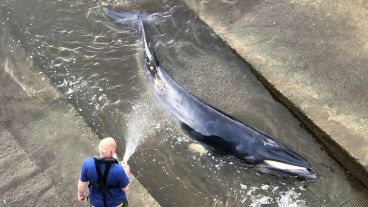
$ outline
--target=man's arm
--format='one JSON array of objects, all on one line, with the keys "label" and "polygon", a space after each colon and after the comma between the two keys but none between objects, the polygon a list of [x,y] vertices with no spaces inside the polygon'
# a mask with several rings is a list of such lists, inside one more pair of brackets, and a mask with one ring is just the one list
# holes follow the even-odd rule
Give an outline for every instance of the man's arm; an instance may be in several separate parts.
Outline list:
[{"label": "man's arm", "polygon": [[129,177],[131,173],[130,170],[130,166],[126,163],[122,162],[122,164],[121,164],[127,176]]},{"label": "man's arm", "polygon": [[121,191],[128,192],[129,190],[129,177],[131,173],[130,170],[130,166],[126,163],[122,161],[121,164],[122,168],[123,167],[125,174],[125,176],[122,176],[126,178],[121,181],[124,183],[126,183],[126,186],[120,190],[123,190]]},{"label": "man's arm", "polygon": [[[130,174],[130,166],[128,164],[124,164],[123,167],[124,170],[128,178],[129,178]],[[122,191],[127,192],[129,191],[129,184],[124,188],[122,188]]]},{"label": "man's arm", "polygon": [[87,187],[88,182],[83,182],[79,180],[78,183],[78,199],[79,201],[83,201],[85,197],[85,194]]},{"label": "man's arm", "polygon": [[85,159],[82,164],[81,166],[80,173],[80,177],[78,181],[77,190],[78,191],[77,196],[79,201],[83,201],[85,198],[85,194],[87,187],[88,184],[87,171],[86,163],[87,159]]}]

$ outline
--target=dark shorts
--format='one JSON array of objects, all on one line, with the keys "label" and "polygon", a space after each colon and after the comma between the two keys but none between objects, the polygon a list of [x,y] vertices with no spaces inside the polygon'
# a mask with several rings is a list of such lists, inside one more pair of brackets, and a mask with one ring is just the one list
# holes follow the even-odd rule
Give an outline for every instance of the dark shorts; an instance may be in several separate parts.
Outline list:
[{"label": "dark shorts", "polygon": [[[120,204],[117,206],[115,207],[128,207],[128,201],[123,202],[122,204]],[[92,207],[95,207],[91,205],[89,205]]]}]

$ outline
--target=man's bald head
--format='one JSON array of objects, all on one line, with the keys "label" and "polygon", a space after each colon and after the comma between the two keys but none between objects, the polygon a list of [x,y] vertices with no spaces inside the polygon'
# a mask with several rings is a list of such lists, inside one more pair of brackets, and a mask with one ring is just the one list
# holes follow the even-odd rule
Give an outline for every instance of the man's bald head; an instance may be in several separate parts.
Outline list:
[{"label": "man's bald head", "polygon": [[107,157],[112,157],[112,156],[116,151],[116,141],[112,137],[108,137],[103,139],[102,139],[99,144],[99,150],[100,156]]}]

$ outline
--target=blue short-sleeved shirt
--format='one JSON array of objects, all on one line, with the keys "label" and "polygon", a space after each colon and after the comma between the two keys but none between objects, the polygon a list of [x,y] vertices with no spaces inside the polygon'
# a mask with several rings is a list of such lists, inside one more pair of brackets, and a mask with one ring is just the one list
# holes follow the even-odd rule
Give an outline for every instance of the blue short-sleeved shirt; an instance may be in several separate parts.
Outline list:
[{"label": "blue short-sleeved shirt", "polygon": [[[126,197],[125,192],[122,191],[122,188],[125,188],[129,183],[128,178],[123,168],[120,164],[112,164],[107,179],[107,185],[118,186],[117,188],[108,189],[106,195],[107,206],[116,206],[120,204],[125,201],[126,201]],[[98,176],[96,171],[95,162],[92,157],[87,157],[83,162],[81,167],[81,171],[80,180],[84,182],[96,183],[98,180]],[[102,193],[99,189],[95,189],[91,184],[89,187],[90,197],[90,204],[97,207],[102,207],[104,206]],[[105,164],[101,163],[101,172],[103,175],[105,168]]]}]

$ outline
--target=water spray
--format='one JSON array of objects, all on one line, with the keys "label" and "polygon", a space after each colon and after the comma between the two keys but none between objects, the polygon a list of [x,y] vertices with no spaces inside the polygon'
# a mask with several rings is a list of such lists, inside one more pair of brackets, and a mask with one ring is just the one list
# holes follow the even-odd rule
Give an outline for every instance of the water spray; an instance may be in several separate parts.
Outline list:
[{"label": "water spray", "polygon": [[143,101],[141,100],[131,107],[132,109],[126,118],[127,120],[127,131],[125,136],[126,142],[126,146],[124,155],[122,163],[127,163],[130,158],[136,150],[139,144],[148,136],[153,133],[157,128],[154,120],[153,122],[155,116],[152,113],[153,111],[150,104],[147,104],[147,97],[143,96],[146,99]]}]

